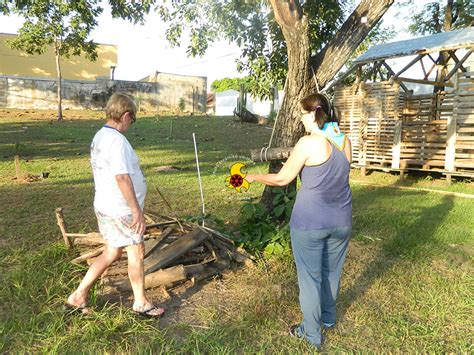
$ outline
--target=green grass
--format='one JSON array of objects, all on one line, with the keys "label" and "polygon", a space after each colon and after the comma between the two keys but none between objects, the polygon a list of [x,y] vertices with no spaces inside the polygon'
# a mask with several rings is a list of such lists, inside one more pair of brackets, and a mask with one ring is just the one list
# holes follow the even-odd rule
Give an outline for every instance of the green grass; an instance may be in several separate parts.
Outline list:
[{"label": "green grass", "polygon": [[[78,283],[85,269],[68,263],[75,253],[64,248],[54,216],[54,208],[64,206],[69,231],[80,232],[96,231],[96,223],[92,208],[93,186],[88,157],[90,140],[103,121],[95,119],[67,120],[61,124],[39,119],[11,118],[0,120],[0,283],[0,352],[111,352],[228,353],[243,352],[308,353],[312,350],[305,344],[286,335],[288,325],[300,320],[297,283],[291,255],[287,254],[267,260],[260,260],[256,268],[244,270],[228,276],[211,290],[204,291],[206,296],[186,311],[187,318],[174,317],[172,308],[167,322],[137,320],[125,306],[105,301],[98,289],[94,289],[91,300],[96,311],[92,317],[66,317],[60,308],[68,294]],[[473,306],[472,262],[474,229],[474,200],[425,192],[390,189],[390,185],[400,185],[395,175],[374,173],[362,179],[355,170],[353,178],[388,186],[375,187],[353,183],[354,207],[354,227],[353,238],[343,276],[338,306],[339,322],[336,328],[326,333],[325,351],[393,352],[472,352]],[[151,213],[170,214],[153,187],[158,186],[179,215],[198,215],[202,212],[195,167],[192,133],[196,133],[207,211],[224,222],[229,229],[238,228],[239,208],[247,198],[259,197],[263,187],[254,184],[249,192],[241,195],[226,188],[224,181],[231,163],[249,156],[249,149],[262,147],[269,139],[272,130],[253,125],[236,123],[227,118],[187,117],[147,117],[139,120],[127,134],[141,160],[149,186],[145,209]],[[402,185],[474,193],[473,184],[466,181],[457,182],[450,186],[422,175],[410,178]],[[48,170],[50,178],[28,183],[13,180],[17,136],[22,173],[34,175]],[[264,172],[267,166],[248,162],[248,170]],[[179,171],[157,172],[155,168],[164,165],[177,166]]]}]

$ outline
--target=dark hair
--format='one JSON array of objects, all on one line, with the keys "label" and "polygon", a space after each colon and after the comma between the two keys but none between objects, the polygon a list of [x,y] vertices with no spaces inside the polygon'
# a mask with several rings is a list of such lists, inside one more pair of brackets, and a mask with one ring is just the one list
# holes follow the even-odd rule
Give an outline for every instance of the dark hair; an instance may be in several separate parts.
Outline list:
[{"label": "dark hair", "polygon": [[320,129],[322,129],[326,122],[335,122],[339,123],[340,119],[338,109],[333,106],[330,101],[325,95],[317,93],[313,93],[300,100],[300,104],[303,110],[310,112],[314,112],[315,121]]}]

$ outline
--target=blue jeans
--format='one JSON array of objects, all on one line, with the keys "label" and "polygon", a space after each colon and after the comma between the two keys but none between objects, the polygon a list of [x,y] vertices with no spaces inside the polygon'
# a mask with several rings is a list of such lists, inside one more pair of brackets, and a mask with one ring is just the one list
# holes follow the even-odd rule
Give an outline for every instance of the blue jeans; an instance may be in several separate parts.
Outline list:
[{"label": "blue jeans", "polygon": [[299,297],[301,310],[303,314],[303,320],[296,330],[297,335],[305,339],[318,348],[322,345],[321,324],[334,324],[336,320],[336,300],[339,289],[340,276],[344,262],[351,233],[351,227],[312,230],[297,230],[291,229],[291,238],[292,248],[297,270],[298,281],[300,292]]}]

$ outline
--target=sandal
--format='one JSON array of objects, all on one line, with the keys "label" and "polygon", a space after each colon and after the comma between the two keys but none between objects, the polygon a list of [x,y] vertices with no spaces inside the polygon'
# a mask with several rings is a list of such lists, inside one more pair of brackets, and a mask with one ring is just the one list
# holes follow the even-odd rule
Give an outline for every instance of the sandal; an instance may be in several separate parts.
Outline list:
[{"label": "sandal", "polygon": [[290,326],[289,331],[289,335],[293,337],[300,338],[300,335],[298,333],[299,324],[292,324],[294,325]]},{"label": "sandal", "polygon": [[63,310],[69,314],[74,315],[88,315],[92,313],[92,310],[88,307],[87,307],[85,303],[78,306],[72,305],[68,303],[65,303],[63,306]]},{"label": "sandal", "polygon": [[137,315],[147,318],[159,318],[163,316],[165,312],[166,311],[162,308],[159,308],[153,305],[148,309],[143,311],[137,311],[132,309],[132,312],[136,314]]}]

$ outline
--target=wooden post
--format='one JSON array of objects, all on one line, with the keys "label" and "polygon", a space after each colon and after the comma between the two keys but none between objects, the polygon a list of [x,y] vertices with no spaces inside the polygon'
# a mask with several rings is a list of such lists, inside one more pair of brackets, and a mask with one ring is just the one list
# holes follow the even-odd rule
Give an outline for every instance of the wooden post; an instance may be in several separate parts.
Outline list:
[{"label": "wooden post", "polygon": [[63,214],[63,207],[58,207],[60,208],[56,208],[55,212],[57,220],[57,225],[58,225],[60,229],[65,243],[67,248],[69,249],[72,247],[72,243],[68,236],[67,237],[66,226]]},{"label": "wooden post", "polygon": [[293,148],[294,147],[282,148],[270,148],[264,147],[260,149],[254,149],[250,151],[251,155],[251,160],[255,162],[259,162],[277,160],[283,160],[288,158]]},{"label": "wooden post", "polygon": [[[447,140],[446,144],[445,165],[445,170],[449,172],[455,172],[455,155],[456,133],[457,124],[458,106],[457,101],[458,97],[457,93],[459,89],[458,80],[456,80],[456,84],[455,86],[454,93],[453,114],[448,117],[447,124]],[[450,183],[450,175],[447,182]]]},{"label": "wooden post", "polygon": [[392,162],[391,167],[395,169],[401,168],[400,167],[401,143],[402,127],[402,121],[398,120],[395,125],[394,132],[394,136],[392,150]]},{"label": "wooden post", "polygon": [[365,139],[367,135],[368,115],[366,106],[364,104],[365,93],[363,81],[360,85],[359,95],[359,99],[361,111],[361,114],[359,126],[359,158],[358,156],[359,165],[361,165],[361,175],[365,177],[366,169],[365,170],[366,163],[367,143]]},{"label": "wooden post", "polygon": [[14,158],[15,169],[16,179],[19,180],[20,180],[21,176],[21,172],[19,155],[15,155]]},{"label": "wooden post", "polygon": [[[400,85],[397,85],[396,92],[396,100],[394,103],[394,118],[396,122],[394,129],[394,136],[392,150],[392,162],[391,166],[396,169],[400,168],[401,145],[402,127],[402,121],[400,118]],[[402,179],[403,174],[402,172],[401,179]]]}]

